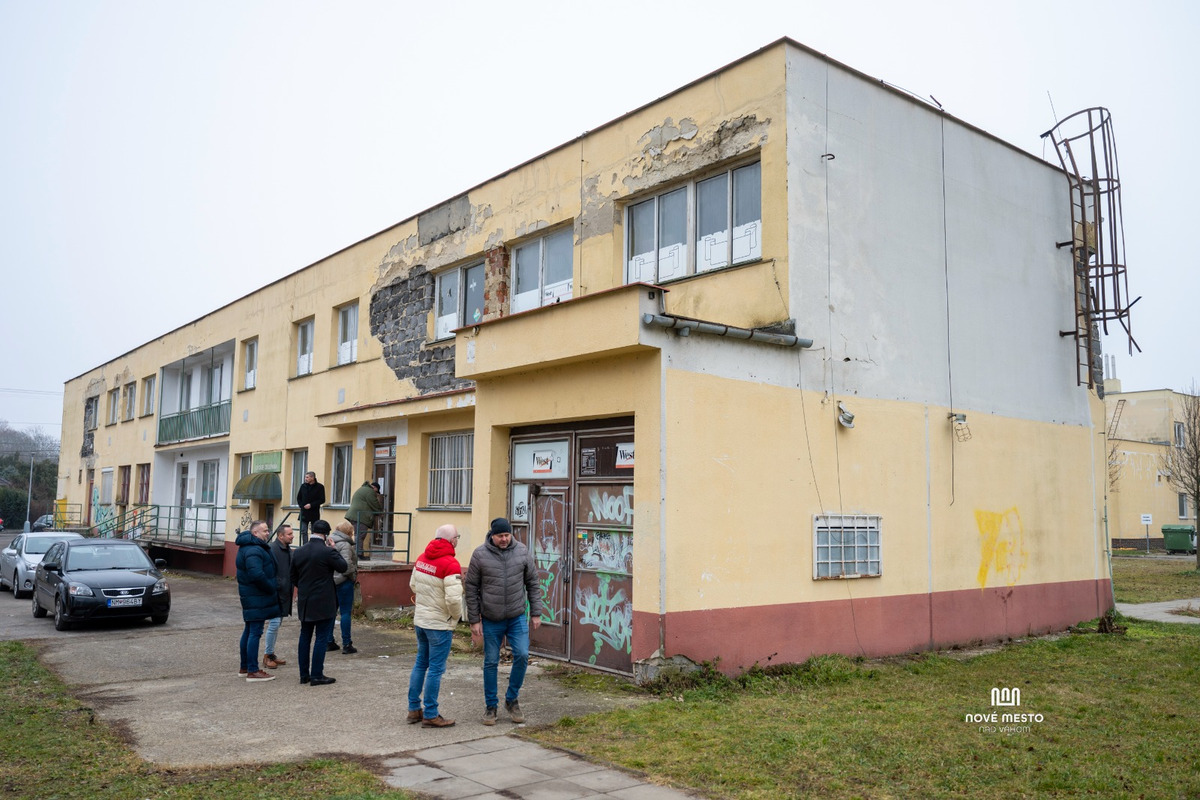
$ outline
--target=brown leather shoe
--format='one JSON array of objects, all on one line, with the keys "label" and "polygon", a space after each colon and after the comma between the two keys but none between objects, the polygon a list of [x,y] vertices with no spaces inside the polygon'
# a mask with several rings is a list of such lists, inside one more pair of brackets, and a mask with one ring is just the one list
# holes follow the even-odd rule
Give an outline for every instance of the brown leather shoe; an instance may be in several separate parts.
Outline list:
[{"label": "brown leather shoe", "polygon": [[423,719],[421,723],[423,727],[440,728],[455,726],[455,720],[447,720],[440,715],[430,719]]},{"label": "brown leather shoe", "polygon": [[274,680],[276,676],[268,674],[260,669],[257,671],[248,673],[246,680],[249,682],[257,682]]},{"label": "brown leather shoe", "polygon": [[407,712],[406,720],[408,724],[413,724],[421,722],[423,718],[422,710],[411,710]]},{"label": "brown leather shoe", "polygon": [[277,657],[273,654],[264,654],[264,666],[268,669],[275,669],[282,665],[286,665],[286,660]]}]

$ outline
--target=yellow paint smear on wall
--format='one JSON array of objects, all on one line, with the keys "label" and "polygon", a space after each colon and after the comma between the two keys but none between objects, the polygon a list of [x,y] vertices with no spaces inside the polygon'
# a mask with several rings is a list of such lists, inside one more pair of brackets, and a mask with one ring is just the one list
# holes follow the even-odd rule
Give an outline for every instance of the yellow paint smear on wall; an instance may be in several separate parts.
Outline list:
[{"label": "yellow paint smear on wall", "polygon": [[986,588],[989,572],[994,573],[997,579],[1009,586],[1015,585],[1028,561],[1028,553],[1025,547],[1023,528],[1017,507],[1000,512],[976,510],[975,515],[980,537],[980,563],[977,578],[980,588]]}]

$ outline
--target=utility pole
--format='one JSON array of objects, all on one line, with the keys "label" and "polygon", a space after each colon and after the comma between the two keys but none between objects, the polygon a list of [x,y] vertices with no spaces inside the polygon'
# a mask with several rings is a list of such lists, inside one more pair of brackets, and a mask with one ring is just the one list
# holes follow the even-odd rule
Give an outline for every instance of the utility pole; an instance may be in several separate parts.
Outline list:
[{"label": "utility pole", "polygon": [[27,517],[24,526],[24,531],[28,533],[31,529],[31,523],[30,514],[32,491],[32,482],[34,466],[34,454],[31,452],[31,458],[27,499]]}]

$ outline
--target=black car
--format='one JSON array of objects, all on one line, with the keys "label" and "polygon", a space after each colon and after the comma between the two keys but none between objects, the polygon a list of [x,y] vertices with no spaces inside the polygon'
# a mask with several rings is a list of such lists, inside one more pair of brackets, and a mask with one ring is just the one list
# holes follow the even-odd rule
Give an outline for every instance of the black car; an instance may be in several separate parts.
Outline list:
[{"label": "black car", "polygon": [[162,571],[167,563],[160,559],[153,562],[137,543],[125,540],[95,539],[84,538],[60,541],[51,546],[38,566],[34,578],[32,608],[34,617],[44,617],[49,609],[53,609],[56,630],[67,630],[73,622],[104,618],[149,616],[154,624],[167,622],[170,609],[170,591]]}]

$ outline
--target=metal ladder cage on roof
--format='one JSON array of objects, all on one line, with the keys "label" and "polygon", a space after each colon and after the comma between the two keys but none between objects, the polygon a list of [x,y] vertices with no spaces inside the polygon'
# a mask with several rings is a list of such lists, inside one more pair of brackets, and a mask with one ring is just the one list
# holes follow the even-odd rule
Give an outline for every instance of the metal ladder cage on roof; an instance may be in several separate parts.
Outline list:
[{"label": "metal ladder cage on roof", "polygon": [[1059,335],[1075,337],[1077,350],[1077,383],[1092,387],[1103,381],[1098,332],[1109,333],[1109,322],[1116,322],[1124,331],[1129,343],[1129,353],[1140,349],[1131,333],[1130,310],[1140,297],[1130,301],[1127,280],[1119,172],[1110,114],[1106,108],[1094,107],[1071,114],[1042,136],[1051,138],[1069,182],[1072,225],[1072,239],[1057,243],[1058,247],[1071,247],[1076,281],[1074,330],[1061,331]]}]

